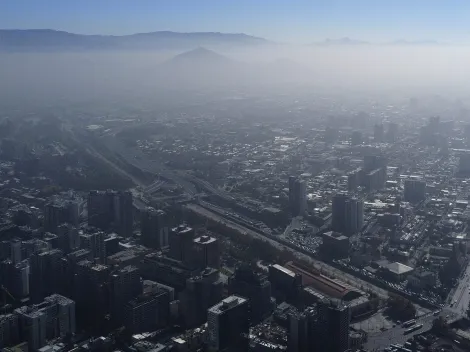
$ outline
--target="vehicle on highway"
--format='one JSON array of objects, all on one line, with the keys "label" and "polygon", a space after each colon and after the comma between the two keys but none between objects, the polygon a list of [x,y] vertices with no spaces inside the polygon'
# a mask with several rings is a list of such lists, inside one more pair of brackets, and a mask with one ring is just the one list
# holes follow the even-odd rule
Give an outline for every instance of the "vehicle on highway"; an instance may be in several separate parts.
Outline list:
[{"label": "vehicle on highway", "polygon": [[404,334],[408,334],[412,332],[416,331],[422,328],[423,326],[423,324],[419,324],[415,325],[405,330]]},{"label": "vehicle on highway", "polygon": [[435,311],[433,312],[433,316],[438,316],[440,312],[438,309],[437,311]]}]

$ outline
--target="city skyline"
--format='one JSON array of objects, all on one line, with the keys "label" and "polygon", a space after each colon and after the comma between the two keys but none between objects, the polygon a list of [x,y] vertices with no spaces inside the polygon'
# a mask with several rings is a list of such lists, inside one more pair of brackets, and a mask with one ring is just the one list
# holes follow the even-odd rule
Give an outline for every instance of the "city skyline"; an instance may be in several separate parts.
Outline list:
[{"label": "city skyline", "polygon": [[253,2],[244,0],[233,3],[222,3],[212,0],[197,2],[185,0],[176,1],[155,1],[144,0],[136,4],[118,0],[114,2],[112,7],[105,3],[98,3],[87,0],[78,2],[50,0],[46,5],[26,0],[14,1],[6,0],[3,5],[4,9],[0,15],[0,21],[3,29],[51,29],[80,34],[123,35],[137,33],[161,31],[243,33],[279,42],[286,42],[299,44],[346,37],[375,42],[385,42],[397,40],[429,40],[449,43],[466,43],[470,41],[470,3],[461,0],[441,1],[429,1],[419,0],[411,2],[402,0],[386,3],[367,0],[361,0],[353,2],[343,0],[331,1],[318,0],[314,1],[299,0],[287,2],[278,0]]}]

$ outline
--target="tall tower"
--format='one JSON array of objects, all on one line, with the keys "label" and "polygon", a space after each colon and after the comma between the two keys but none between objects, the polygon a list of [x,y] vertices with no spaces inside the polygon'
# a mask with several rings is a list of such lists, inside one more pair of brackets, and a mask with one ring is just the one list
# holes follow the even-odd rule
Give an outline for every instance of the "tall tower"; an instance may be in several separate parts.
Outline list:
[{"label": "tall tower", "polygon": [[191,264],[192,259],[192,255],[194,234],[195,234],[194,229],[185,225],[180,225],[172,229],[169,235],[169,245],[170,249],[169,253],[170,257],[186,264]]},{"label": "tall tower", "polygon": [[142,244],[150,248],[158,249],[167,245],[168,245],[168,229],[166,216],[165,212],[161,210],[157,210],[151,207],[149,207],[143,211],[141,215],[141,232]]},{"label": "tall tower", "polygon": [[321,351],[343,352],[349,349],[349,336],[350,314],[350,310],[348,306],[337,300],[321,300],[317,306],[317,324],[315,329],[317,337],[316,339]]},{"label": "tall tower", "polygon": [[236,351],[246,351],[248,346],[249,322],[249,304],[247,299],[234,295],[228,297],[209,309],[207,318],[209,335],[208,338],[209,348],[214,351],[222,351],[229,347]]},{"label": "tall tower", "polygon": [[360,231],[363,225],[363,201],[344,194],[336,194],[332,200],[332,227],[333,231],[350,234]]},{"label": "tall tower", "polygon": [[289,203],[290,211],[293,216],[303,216],[307,208],[307,201],[306,186],[305,181],[299,179],[292,176],[289,179]]}]

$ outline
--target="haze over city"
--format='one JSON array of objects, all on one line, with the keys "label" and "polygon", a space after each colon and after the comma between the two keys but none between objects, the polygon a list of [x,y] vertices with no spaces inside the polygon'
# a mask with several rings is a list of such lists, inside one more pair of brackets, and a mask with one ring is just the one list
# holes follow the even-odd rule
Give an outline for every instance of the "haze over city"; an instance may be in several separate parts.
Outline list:
[{"label": "haze over city", "polygon": [[231,352],[470,351],[470,273],[468,244],[470,234],[470,2],[461,0],[378,1],[374,0],[214,1],[176,0],[50,1],[4,0],[0,6],[0,292],[0,351],[60,351]]}]

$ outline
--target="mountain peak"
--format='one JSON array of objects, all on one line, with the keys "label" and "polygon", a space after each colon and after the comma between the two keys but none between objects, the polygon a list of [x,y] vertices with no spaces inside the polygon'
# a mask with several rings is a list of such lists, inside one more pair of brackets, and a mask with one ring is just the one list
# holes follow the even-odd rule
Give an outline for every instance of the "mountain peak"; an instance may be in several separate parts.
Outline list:
[{"label": "mountain peak", "polygon": [[227,64],[231,62],[230,59],[214,51],[208,49],[204,47],[198,47],[194,49],[180,54],[172,58],[169,62],[174,63],[189,63],[189,62],[193,63],[208,64],[208,63],[213,64]]}]

